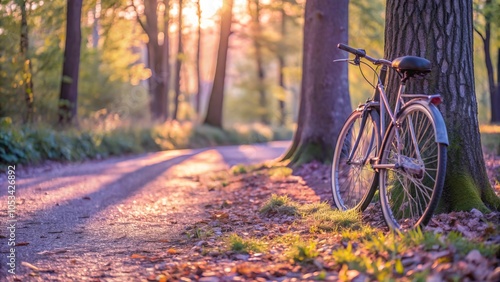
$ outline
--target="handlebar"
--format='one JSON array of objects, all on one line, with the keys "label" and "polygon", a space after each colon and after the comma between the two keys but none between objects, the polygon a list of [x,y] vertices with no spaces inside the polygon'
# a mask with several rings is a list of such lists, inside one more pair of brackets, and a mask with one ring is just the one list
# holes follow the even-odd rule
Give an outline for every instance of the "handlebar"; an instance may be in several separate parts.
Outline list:
[{"label": "handlebar", "polygon": [[340,43],[336,46],[340,49],[348,52],[360,57],[365,57],[366,55],[366,54],[365,50],[361,49],[356,49],[345,44],[341,43]]},{"label": "handlebar", "polygon": [[369,61],[376,65],[382,64],[384,65],[391,66],[392,62],[388,60],[384,59],[377,59],[366,55],[366,51],[362,49],[357,49],[342,43],[340,43],[336,46],[340,49],[346,51],[355,55],[358,57],[365,58]]}]

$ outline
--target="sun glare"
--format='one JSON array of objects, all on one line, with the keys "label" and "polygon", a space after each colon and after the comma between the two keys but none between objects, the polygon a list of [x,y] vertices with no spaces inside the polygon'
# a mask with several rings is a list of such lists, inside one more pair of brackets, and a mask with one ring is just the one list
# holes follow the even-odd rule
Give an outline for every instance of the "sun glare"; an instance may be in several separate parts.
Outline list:
[{"label": "sun glare", "polygon": [[[216,25],[219,10],[221,9],[223,4],[223,0],[199,0],[201,9],[201,26],[203,29],[212,27]],[[194,26],[198,26],[198,20],[197,13],[195,5],[184,6],[183,13],[185,22],[190,25]],[[234,0],[233,14],[237,14],[240,13],[244,13],[246,8],[246,0]],[[178,13],[178,7],[174,6],[172,12],[174,14]]]}]

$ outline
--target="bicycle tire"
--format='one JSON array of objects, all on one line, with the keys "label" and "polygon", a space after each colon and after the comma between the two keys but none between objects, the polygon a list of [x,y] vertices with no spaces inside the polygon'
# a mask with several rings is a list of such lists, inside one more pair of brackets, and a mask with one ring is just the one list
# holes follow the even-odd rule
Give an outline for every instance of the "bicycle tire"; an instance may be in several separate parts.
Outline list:
[{"label": "bicycle tire", "polygon": [[[380,199],[384,217],[387,224],[392,230],[411,229],[426,225],[432,216],[439,201],[444,184],[447,156],[447,145],[436,142],[437,131],[436,122],[428,105],[420,103],[414,103],[403,108],[397,116],[397,126],[393,124],[389,125],[382,147],[380,165],[391,164],[397,164],[393,169],[379,169],[380,185]],[[400,144],[398,145],[396,135],[400,136]]]},{"label": "bicycle tire", "polygon": [[[353,162],[349,164],[347,160],[351,146],[356,141],[356,137],[360,132],[363,114],[363,111],[355,111],[348,117],[341,130],[337,140],[332,165],[332,180],[331,182],[332,192],[335,204],[339,210],[356,210],[361,211],[365,210],[370,203],[377,188],[378,184],[378,174],[371,166],[370,159],[377,157],[377,152],[381,142],[378,132],[379,124],[379,118],[378,113],[374,110],[369,110],[364,112],[366,113],[366,120],[361,139],[360,139],[357,152],[354,154]],[[359,163],[360,157],[362,160],[363,156],[370,156],[363,164]]]}]

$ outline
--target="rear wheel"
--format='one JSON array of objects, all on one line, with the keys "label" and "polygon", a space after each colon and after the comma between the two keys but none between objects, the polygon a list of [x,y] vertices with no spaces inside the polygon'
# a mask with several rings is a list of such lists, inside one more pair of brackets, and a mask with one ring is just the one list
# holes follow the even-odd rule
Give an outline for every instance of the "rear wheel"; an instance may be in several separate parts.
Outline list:
[{"label": "rear wheel", "polygon": [[392,164],[394,168],[380,169],[380,199],[385,220],[391,229],[406,229],[426,225],[430,219],[437,205],[443,189],[446,165],[446,145],[436,142],[436,127],[432,114],[427,106],[420,104],[412,104],[405,108],[397,119],[397,126],[391,124],[383,144],[380,165]]},{"label": "rear wheel", "polygon": [[339,135],[336,145],[332,166],[332,191],[334,200],[338,209],[343,210],[347,210],[354,209],[362,211],[368,206],[374,194],[378,184],[378,174],[372,167],[373,160],[376,156],[380,141],[378,130],[378,114],[374,111],[355,111],[347,119]]}]

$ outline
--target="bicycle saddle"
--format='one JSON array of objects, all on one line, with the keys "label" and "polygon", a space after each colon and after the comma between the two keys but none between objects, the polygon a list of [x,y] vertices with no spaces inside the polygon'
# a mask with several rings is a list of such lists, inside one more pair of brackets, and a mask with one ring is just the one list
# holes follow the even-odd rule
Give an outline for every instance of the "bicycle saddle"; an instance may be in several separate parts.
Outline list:
[{"label": "bicycle saddle", "polygon": [[427,59],[419,57],[413,56],[405,56],[397,58],[396,59],[392,61],[392,67],[403,73],[408,71],[418,73],[427,73],[431,71],[431,63]]}]

